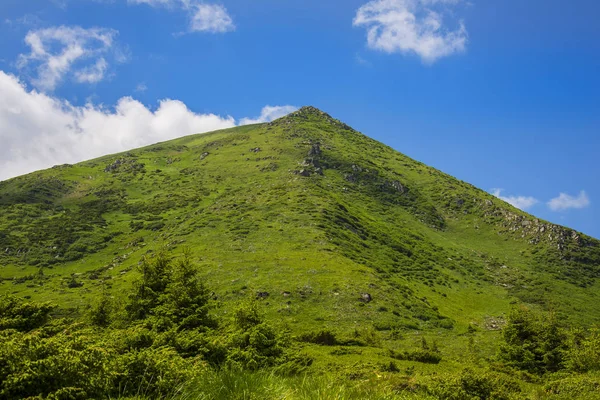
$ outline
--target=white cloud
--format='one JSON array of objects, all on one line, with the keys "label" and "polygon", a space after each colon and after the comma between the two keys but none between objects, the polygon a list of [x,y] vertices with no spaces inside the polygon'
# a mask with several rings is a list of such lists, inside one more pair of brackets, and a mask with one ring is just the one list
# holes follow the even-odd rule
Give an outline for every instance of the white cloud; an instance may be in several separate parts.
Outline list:
[{"label": "white cloud", "polygon": [[235,26],[225,7],[220,5],[202,4],[198,4],[193,7],[194,9],[190,24],[190,31],[198,31],[216,33],[223,33],[235,30]]},{"label": "white cloud", "polygon": [[503,189],[492,189],[492,194],[496,197],[522,210],[526,210],[539,203],[539,202],[536,198],[528,196],[502,196]]},{"label": "white cloud", "polygon": [[443,8],[461,3],[461,0],[372,0],[359,8],[353,21],[353,26],[364,26],[367,30],[367,43],[370,48],[383,51],[387,53],[413,53],[421,57],[424,63],[430,64],[443,57],[465,51],[468,37],[464,23],[459,20],[457,29],[449,30],[443,26]]},{"label": "white cloud", "polygon": [[236,27],[233,20],[224,6],[217,4],[211,4],[198,0],[128,0],[128,3],[133,5],[144,4],[154,7],[161,7],[169,9],[182,9],[187,12],[189,20],[189,32],[195,32],[223,33],[233,31],[237,28]]},{"label": "white cloud", "polygon": [[[183,102],[175,100],[162,100],[156,110],[152,110],[131,97],[122,97],[113,109],[91,104],[83,106],[74,106],[65,101],[34,90],[29,91],[19,79],[0,70],[0,152],[0,180],[65,163],[74,163],[100,156],[143,146],[187,135],[232,127],[236,125],[234,118],[227,116],[223,117],[212,114],[199,114],[189,110]],[[261,116],[266,120],[282,114],[276,111],[286,107],[265,107]]]},{"label": "white cloud", "polygon": [[242,118],[240,121],[240,125],[245,125],[261,123],[270,122],[276,119],[280,118],[297,110],[297,107],[293,106],[285,105],[287,106],[265,106],[261,111],[261,115],[256,118]]},{"label": "white cloud", "polygon": [[18,59],[18,66],[22,71],[34,65],[37,73],[31,81],[33,85],[40,89],[50,91],[55,88],[71,73],[77,82],[94,83],[98,82],[105,78],[108,64],[104,57],[114,52],[114,44],[117,31],[109,29],[99,28],[85,29],[77,26],[73,27],[62,26],[29,31],[25,38],[25,42],[30,48],[30,54],[21,54]]},{"label": "white cloud", "polygon": [[560,193],[558,197],[554,198],[547,203],[548,207],[553,211],[563,211],[569,209],[582,209],[588,207],[591,203],[589,197],[585,191],[581,191],[579,195],[576,197],[563,193]]},{"label": "white cloud", "polygon": [[143,82],[140,83],[139,82],[135,89],[135,92],[139,92],[141,93],[147,91],[148,88],[147,85]]},{"label": "white cloud", "polygon": [[108,64],[104,58],[99,58],[95,64],[91,66],[87,67],[75,72],[75,77],[77,82],[82,83],[96,83],[100,81],[104,78],[106,71],[108,67]]}]

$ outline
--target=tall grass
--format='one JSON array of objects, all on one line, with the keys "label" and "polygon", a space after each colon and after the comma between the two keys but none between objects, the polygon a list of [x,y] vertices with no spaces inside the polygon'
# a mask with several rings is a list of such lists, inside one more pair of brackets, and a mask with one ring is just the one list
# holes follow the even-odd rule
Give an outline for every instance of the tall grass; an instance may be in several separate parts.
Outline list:
[{"label": "tall grass", "polygon": [[385,377],[378,377],[357,381],[349,381],[327,375],[306,375],[291,377],[283,377],[270,372],[259,371],[255,372],[230,370],[208,370],[185,388],[181,396],[176,397],[177,400],[299,400],[333,400],[366,399],[379,400],[398,399],[402,400],[423,399],[432,399],[423,393],[402,392],[397,379],[385,381]]}]

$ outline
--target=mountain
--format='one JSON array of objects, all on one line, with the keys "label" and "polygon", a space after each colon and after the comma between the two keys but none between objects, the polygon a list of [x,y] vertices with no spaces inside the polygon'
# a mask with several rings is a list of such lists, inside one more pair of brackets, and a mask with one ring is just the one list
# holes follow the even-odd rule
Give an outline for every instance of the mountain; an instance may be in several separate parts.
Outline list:
[{"label": "mountain", "polygon": [[[496,329],[513,303],[526,303],[554,309],[573,321],[586,324],[600,321],[600,310],[597,305],[600,271],[600,242],[581,233],[537,219],[475,187],[418,162],[358,132],[314,107],[306,107],[273,122],[190,136],[73,165],[65,165],[0,182],[0,291],[52,301],[75,310],[105,287],[117,293],[130,285],[141,257],[164,246],[177,252],[187,247],[202,266],[203,277],[227,310],[227,304],[253,291],[268,299],[268,314],[283,318],[296,331],[332,326],[344,329],[371,323],[378,329],[456,329],[472,324],[487,329]],[[43,274],[44,285],[33,283]]]},{"label": "mountain", "polygon": [[573,230],[540,220],[471,185],[418,162],[362,134],[314,107],[305,107],[276,121],[190,136],[73,165],[65,164],[0,183],[0,398],[125,398],[454,399],[596,399],[600,369],[600,329],[585,329],[599,324],[600,241]]}]

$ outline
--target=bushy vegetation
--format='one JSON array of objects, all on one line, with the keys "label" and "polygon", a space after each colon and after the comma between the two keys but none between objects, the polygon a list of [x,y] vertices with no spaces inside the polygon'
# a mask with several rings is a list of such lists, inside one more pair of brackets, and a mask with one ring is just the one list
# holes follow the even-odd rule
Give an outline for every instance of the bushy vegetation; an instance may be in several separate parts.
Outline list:
[{"label": "bushy vegetation", "polygon": [[300,357],[289,349],[282,335],[263,319],[257,300],[249,301],[238,306],[232,321],[220,321],[210,315],[210,293],[197,277],[197,269],[186,255],[174,261],[165,253],[159,253],[155,257],[145,259],[139,267],[141,276],[134,284],[125,306],[121,311],[105,297],[89,311],[89,324],[61,319],[48,320],[48,314],[56,307],[50,304],[36,304],[10,296],[4,296],[0,309],[0,398],[19,399],[38,396],[45,399],[83,399],[110,396],[141,396],[151,398],[173,396],[187,383],[207,368],[224,368],[238,370],[255,370],[267,367],[279,367],[281,371],[299,371],[310,363],[310,357]]},{"label": "bushy vegetation", "polygon": [[596,388],[599,362],[597,289],[600,272],[600,242],[569,229],[538,220],[469,185],[396,152],[315,109],[306,107],[288,117],[269,123],[192,136],[71,166],[61,166],[0,183],[0,294],[12,294],[0,299],[1,398],[175,397],[188,398],[502,398],[583,398]]},{"label": "bushy vegetation", "polygon": [[566,345],[566,335],[559,326],[556,317],[553,313],[541,314],[533,312],[526,308],[520,308],[512,311],[503,332],[504,343],[500,347],[499,357],[509,365],[515,368],[529,372],[540,374],[559,371],[564,368]]}]

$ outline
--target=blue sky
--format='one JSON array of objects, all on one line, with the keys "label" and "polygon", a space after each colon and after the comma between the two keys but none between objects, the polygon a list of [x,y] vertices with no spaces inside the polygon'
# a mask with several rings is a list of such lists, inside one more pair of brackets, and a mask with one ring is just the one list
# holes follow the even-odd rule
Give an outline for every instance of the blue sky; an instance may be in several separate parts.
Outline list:
[{"label": "blue sky", "polygon": [[408,155],[502,197],[538,216],[600,238],[600,194],[598,156],[600,145],[600,2],[589,0],[560,1],[556,0],[347,0],[343,1],[205,0],[1,0],[0,5],[0,157],[0,180],[60,163],[73,162],[174,137],[278,117],[301,105],[314,105],[372,137]]}]

